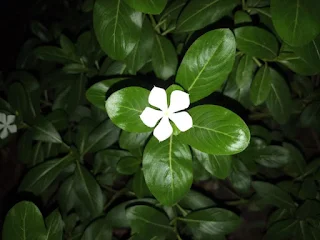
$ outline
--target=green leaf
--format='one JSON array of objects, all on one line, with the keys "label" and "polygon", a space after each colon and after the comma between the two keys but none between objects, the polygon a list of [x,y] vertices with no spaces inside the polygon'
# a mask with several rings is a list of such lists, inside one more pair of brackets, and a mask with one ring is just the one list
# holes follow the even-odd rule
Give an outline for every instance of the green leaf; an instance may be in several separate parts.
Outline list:
[{"label": "green leaf", "polygon": [[267,240],[284,239],[290,238],[291,235],[292,237],[295,231],[298,226],[299,221],[298,221],[294,219],[286,219],[288,220],[283,220],[275,223],[269,228],[264,238],[265,239]]},{"label": "green leaf", "polygon": [[192,148],[193,155],[204,167],[211,175],[220,179],[224,179],[230,175],[232,163],[231,156],[225,155],[216,155],[208,154]]},{"label": "green leaf", "polygon": [[248,85],[252,82],[254,71],[255,71],[257,66],[256,65],[252,57],[248,55],[244,55],[241,59],[238,66],[236,76],[236,82],[239,88],[242,88]]},{"label": "green leaf", "polygon": [[234,23],[237,24],[251,23],[252,21],[251,17],[247,12],[240,10],[239,10],[235,13],[234,18]]},{"label": "green leaf", "polygon": [[36,164],[40,163],[44,161],[44,152],[43,143],[38,141],[32,149],[31,156],[26,156],[24,157],[29,157],[31,158],[27,159],[28,163],[28,167],[38,165]]},{"label": "green leaf", "polygon": [[142,13],[137,12],[128,6],[124,1],[118,0],[97,0],[94,6],[93,17],[93,21],[95,33],[102,49],[104,51],[108,54],[108,56],[116,60],[123,60],[127,57],[139,40],[141,32],[143,22],[143,18]]},{"label": "green leaf", "polygon": [[79,63],[80,62],[79,58],[72,56],[71,56],[65,52],[64,51],[63,49],[57,47],[51,46],[40,46],[42,47],[37,47],[34,51],[35,56],[40,59],[46,61],[55,62],[63,64],[75,62],[75,63]]},{"label": "green leaf", "polygon": [[188,146],[183,144],[176,137],[172,136],[167,141],[159,142],[156,138],[152,137],[145,148],[143,158],[143,169],[146,182],[148,187],[157,200],[164,205],[173,205],[176,203],[187,193],[191,186],[192,182],[192,157]]},{"label": "green leaf", "polygon": [[37,21],[32,21],[30,25],[31,30],[33,34],[37,36],[40,40],[44,42],[48,42],[52,40],[52,37],[49,31],[44,25]]},{"label": "green leaf", "polygon": [[251,135],[252,136],[258,137],[264,140],[267,144],[271,144],[270,143],[272,139],[271,132],[269,132],[269,130],[262,126],[258,125],[250,125],[249,127]]},{"label": "green leaf", "polygon": [[307,200],[298,208],[296,213],[298,218],[301,219],[314,218],[320,215],[320,202],[316,200]]},{"label": "green leaf", "polygon": [[[138,42],[135,46],[134,48],[125,60],[125,62],[130,72],[134,74],[139,70],[148,62],[151,60],[152,52],[155,50],[153,49],[154,43],[154,31],[151,24],[149,20],[145,18],[143,24],[142,30],[140,38]],[[135,0],[130,0],[133,1]]]},{"label": "green leaf", "polygon": [[125,0],[126,3],[131,7],[136,10],[140,12],[151,14],[160,14],[163,10],[165,7],[167,3],[167,0]]},{"label": "green leaf", "polygon": [[235,36],[236,36],[237,48],[241,51],[249,55],[263,59],[267,60],[271,60],[275,59],[278,55],[279,45],[277,41],[276,37],[269,32],[261,28],[256,27],[252,26],[244,26],[246,27],[241,27],[234,30]]},{"label": "green leaf", "polygon": [[[229,29],[219,29],[217,30],[209,31],[196,40],[187,51],[178,70],[176,78],[176,82],[182,86],[189,92],[191,102],[194,102],[207,96],[219,88],[226,79],[232,68],[235,58],[235,51],[236,49],[234,37],[232,33]],[[211,41],[215,38],[214,42]]]},{"label": "green leaf", "polygon": [[303,174],[305,170],[306,166],[306,163],[304,157],[300,151],[294,146],[292,144],[284,143],[283,142],[283,146],[289,151],[289,161],[287,165],[285,166],[284,171],[289,175],[293,177],[297,177]]},{"label": "green leaf", "polygon": [[276,71],[271,68],[270,69],[270,77],[272,78],[271,85],[271,89],[268,97],[266,101],[267,106],[271,114],[274,118],[279,124],[283,124],[287,122],[289,120],[292,110],[292,103],[290,90],[284,78]]},{"label": "green leaf", "polygon": [[271,90],[271,84],[272,80],[270,72],[270,69],[266,64],[259,69],[254,78],[252,84],[250,88],[250,96],[251,100],[255,106],[259,105],[265,102],[268,97]]},{"label": "green leaf", "polygon": [[301,186],[299,193],[299,198],[306,200],[307,199],[316,199],[317,193],[317,185],[316,185],[314,180],[309,178],[308,178],[304,180]]},{"label": "green leaf", "polygon": [[232,170],[229,177],[229,181],[230,181],[234,189],[235,189],[241,193],[246,193],[250,190],[251,182],[251,178],[250,173],[246,166],[237,158],[232,161]]},{"label": "green leaf", "polygon": [[211,105],[202,105],[190,109],[189,112],[193,120],[193,127],[187,131],[179,134],[179,138],[183,143],[188,144],[194,148],[206,153],[218,155],[230,155],[241,152],[248,146],[250,138],[250,133],[247,126],[239,116],[227,109],[219,106]]},{"label": "green leaf", "polygon": [[76,193],[80,200],[83,202],[90,212],[92,217],[98,216],[98,215],[102,213],[103,209],[104,201],[104,197],[100,187],[94,178],[87,169],[82,166],[78,163],[75,171],[74,180],[75,183],[74,186]]},{"label": "green leaf", "polygon": [[134,193],[135,193],[137,197],[141,199],[141,198],[149,196],[152,196],[148,187],[146,184],[146,183],[143,172],[140,168],[135,174],[133,178],[132,185],[132,189]]},{"label": "green leaf", "polygon": [[72,176],[68,178],[60,185],[57,195],[57,200],[60,208],[63,214],[66,214],[72,209],[76,206],[79,201],[79,200],[75,192],[74,185],[75,185],[73,177]]},{"label": "green leaf", "polygon": [[270,4],[269,1],[270,0],[247,0],[247,6],[250,7],[254,8],[258,7],[256,8],[264,7],[268,6]]},{"label": "green leaf", "polygon": [[17,149],[18,153],[18,160],[22,163],[26,164],[30,162],[31,157],[33,153],[32,144],[32,133],[29,129],[29,131],[24,132],[22,136],[20,136]]},{"label": "green leaf", "polygon": [[[283,40],[287,43],[292,46],[300,46],[304,45],[308,43],[316,37],[320,32],[319,17],[320,5],[317,0],[305,0],[301,1],[299,0],[285,1],[271,0],[271,8],[272,20],[274,25],[277,32]],[[306,25],[309,28],[305,28]]]},{"label": "green leaf", "polygon": [[67,113],[64,110],[58,109],[49,113],[46,117],[47,120],[52,123],[56,130],[65,130],[68,126],[68,117]]},{"label": "green leaf", "polygon": [[110,79],[106,80],[96,83],[89,88],[86,92],[86,96],[87,100],[95,106],[103,110],[105,110],[106,93],[110,88],[110,87],[116,83],[126,79],[128,78],[112,78],[114,79]]},{"label": "green leaf", "polygon": [[25,191],[34,193],[35,195],[39,195],[48,188],[63,170],[67,167],[73,163],[74,157],[72,154],[69,154],[64,157],[60,159],[56,159],[48,161],[38,165],[30,170],[24,177],[20,185],[19,190],[21,191]]},{"label": "green leaf", "polygon": [[107,222],[105,218],[101,218],[103,219],[98,219],[93,222],[86,228],[81,240],[112,240],[112,231],[110,223]]},{"label": "green leaf", "polygon": [[34,124],[32,128],[33,134],[33,139],[35,140],[47,142],[58,143],[63,143],[61,137],[57,131],[54,127],[52,123],[50,122],[45,118],[41,116],[39,116],[35,124]]},{"label": "green leaf", "polygon": [[70,39],[66,36],[62,34],[60,37],[60,45],[64,52],[69,55],[71,56],[75,56],[76,54],[76,50],[75,46]]},{"label": "green leaf", "polygon": [[140,115],[147,106],[149,105],[148,102],[149,91],[143,88],[139,87],[127,87],[129,88],[124,88],[114,93],[107,99],[106,104],[106,108],[108,115],[114,124],[120,128],[126,131],[131,132],[150,132],[151,128],[147,127],[140,119]]},{"label": "green leaf", "polygon": [[94,129],[92,131],[89,135],[86,144],[86,146],[83,151],[84,153],[91,152],[96,152],[101,150],[107,148],[112,145],[118,140],[120,132],[120,129],[115,126],[110,120],[106,120],[103,122]]},{"label": "green leaf", "polygon": [[280,208],[295,208],[295,204],[289,194],[285,192],[278,187],[269,183],[265,182],[262,182],[256,181],[252,183],[253,187],[260,196],[261,197],[262,197],[265,202],[269,204],[274,205]]},{"label": "green leaf", "polygon": [[310,103],[302,112],[300,116],[300,120],[302,127],[309,127],[319,130],[318,124],[320,119],[320,101],[315,101],[311,103]]},{"label": "green leaf", "polygon": [[126,211],[126,215],[130,223],[131,228],[133,233],[138,233],[144,236],[145,239],[150,239],[155,236],[160,237],[164,237],[173,230],[169,224],[169,220],[167,216],[161,212],[151,207],[144,205],[136,205],[138,206],[129,207]]},{"label": "green leaf", "polygon": [[152,132],[140,133],[132,133],[124,131],[122,131],[120,135],[119,142],[120,147],[123,149],[131,150],[141,148],[145,145],[146,141],[149,137],[151,133]]},{"label": "green leaf", "polygon": [[207,234],[214,235],[224,235],[228,234],[232,232],[239,227],[241,221],[239,217],[234,213],[225,209],[217,208],[208,208],[210,209],[201,210],[189,213],[185,218],[178,218],[178,220],[184,221],[187,225],[192,231],[193,233],[200,232]]},{"label": "green leaf", "polygon": [[169,2],[167,6],[163,12],[161,13],[159,21],[160,22],[164,20],[166,21],[166,24],[167,28],[165,29],[168,29],[172,27],[176,27],[177,20],[182,10],[186,4],[187,0],[174,0]]},{"label": "green leaf", "polygon": [[46,230],[41,212],[32,202],[24,201],[18,203],[13,207],[9,211],[6,216],[3,227],[2,238],[4,240],[27,240],[32,239],[37,240],[41,240],[45,239],[46,235]]},{"label": "green leaf", "polygon": [[203,209],[211,207],[214,207],[216,204],[211,198],[207,197],[199,192],[193,191],[195,190],[190,190],[185,196],[179,203],[180,206],[185,209],[196,210]]},{"label": "green leaf", "polygon": [[203,0],[199,1],[195,0],[191,0],[188,4],[183,10],[178,19],[176,31],[179,32],[189,32],[193,31],[198,30],[206,26],[219,20],[225,16],[229,13],[236,7],[239,2],[236,0]]},{"label": "green leaf", "polygon": [[280,146],[273,146],[271,145],[257,151],[255,155],[255,161],[261,165],[266,167],[273,168],[277,168],[282,167],[287,164],[290,160],[290,155],[289,151],[285,148]]},{"label": "green leaf", "polygon": [[159,35],[155,35],[155,39],[154,48],[152,52],[152,65],[155,73],[157,77],[161,79],[166,80],[172,76],[175,75],[178,63],[178,60],[176,50],[173,44],[168,39],[164,37]]},{"label": "green leaf", "polygon": [[61,240],[63,236],[63,233],[64,223],[61,216],[60,211],[59,213],[58,209],[54,211],[47,217],[46,217],[45,221],[47,228],[47,234],[45,239],[48,240]]},{"label": "green leaf", "polygon": [[320,169],[320,158],[318,158],[314,160],[308,164],[304,173],[303,176],[306,176],[316,172],[318,169],[319,167]]},{"label": "green leaf", "polygon": [[121,158],[120,161],[118,161],[116,170],[121,174],[127,175],[131,175],[138,171],[140,167],[141,161],[142,160],[134,157],[123,157],[125,158]]}]

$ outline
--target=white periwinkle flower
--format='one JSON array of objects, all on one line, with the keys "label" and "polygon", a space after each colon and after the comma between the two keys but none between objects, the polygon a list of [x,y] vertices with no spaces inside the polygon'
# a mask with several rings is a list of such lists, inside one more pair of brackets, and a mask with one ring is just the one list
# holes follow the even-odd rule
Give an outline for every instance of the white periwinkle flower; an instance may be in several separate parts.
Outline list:
[{"label": "white periwinkle flower", "polygon": [[170,137],[173,132],[173,129],[171,125],[169,120],[173,121],[174,123],[180,131],[184,132],[188,130],[192,127],[193,123],[191,116],[186,111],[180,112],[178,111],[184,110],[188,108],[190,104],[190,99],[188,94],[182,91],[178,90],[173,91],[170,97],[170,106],[168,107],[166,91],[162,88],[154,87],[151,91],[148,100],[149,104],[161,110],[156,110],[150,107],[146,107],[140,116],[141,119],[146,126],[151,127],[155,127],[158,121],[162,119],[154,130],[153,134],[159,141],[163,141]]},{"label": "white periwinkle flower", "polygon": [[4,139],[9,135],[9,131],[10,133],[14,133],[17,132],[17,126],[14,124],[13,124],[15,120],[15,116],[14,115],[10,115],[6,116],[4,113],[0,113],[0,139]]}]

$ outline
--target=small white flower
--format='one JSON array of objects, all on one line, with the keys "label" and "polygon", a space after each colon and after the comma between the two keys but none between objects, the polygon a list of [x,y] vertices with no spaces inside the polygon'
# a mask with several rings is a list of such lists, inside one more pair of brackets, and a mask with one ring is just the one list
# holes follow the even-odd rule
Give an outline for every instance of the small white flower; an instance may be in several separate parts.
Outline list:
[{"label": "small white flower", "polygon": [[188,94],[182,91],[178,90],[173,91],[170,97],[170,105],[168,108],[167,99],[167,95],[165,90],[161,88],[155,87],[151,90],[148,100],[149,104],[161,110],[156,110],[147,106],[140,116],[141,119],[146,126],[151,127],[155,127],[158,121],[162,119],[154,130],[153,134],[160,142],[165,140],[170,137],[173,132],[173,129],[171,125],[169,120],[173,121],[177,127],[180,131],[184,132],[188,130],[192,127],[193,123],[191,116],[186,111],[178,112],[188,108],[190,104],[190,99]]},{"label": "small white flower", "polygon": [[4,139],[9,135],[9,131],[10,133],[14,133],[17,132],[17,126],[14,124],[12,123],[15,121],[15,117],[14,115],[10,115],[6,116],[4,113],[0,113],[0,131],[1,131],[0,135],[0,139]]}]

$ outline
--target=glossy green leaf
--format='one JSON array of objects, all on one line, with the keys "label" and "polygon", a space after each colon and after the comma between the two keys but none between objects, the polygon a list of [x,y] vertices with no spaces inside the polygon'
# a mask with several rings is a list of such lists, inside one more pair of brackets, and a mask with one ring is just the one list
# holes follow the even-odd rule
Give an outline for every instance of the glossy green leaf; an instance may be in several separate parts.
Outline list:
[{"label": "glossy green leaf", "polygon": [[246,193],[250,190],[251,184],[251,178],[250,173],[248,169],[244,164],[243,162],[236,158],[232,162],[232,170],[229,177],[229,181],[230,181],[234,189],[241,193]]},{"label": "glossy green leaf", "polygon": [[68,116],[66,112],[60,109],[56,110],[55,110],[49,113],[46,117],[47,120],[52,123],[56,130],[65,130],[68,126]]},{"label": "glossy green leaf", "polygon": [[81,240],[112,240],[112,231],[110,223],[107,222],[105,218],[100,218],[102,219],[98,219],[93,222],[86,228],[82,237]]},{"label": "glossy green leaf", "polygon": [[70,39],[66,36],[62,34],[60,37],[60,45],[64,52],[69,55],[74,56],[76,55],[76,50],[75,46]]},{"label": "glossy green leaf", "polygon": [[124,60],[130,53],[138,42],[141,32],[143,22],[143,18],[142,13],[137,12],[128,6],[125,1],[117,0],[97,0],[94,5],[93,18],[93,22],[95,33],[102,49],[112,58],[118,60]]},{"label": "glossy green leaf", "polygon": [[232,163],[231,156],[225,155],[214,155],[205,153],[193,148],[192,149],[193,155],[204,167],[211,175],[220,179],[224,179],[230,175]]},{"label": "glossy green leaf", "polygon": [[270,72],[270,69],[266,64],[259,69],[254,78],[252,84],[250,88],[250,98],[254,105],[259,105],[265,102],[269,95],[271,89],[271,85],[272,79]]},{"label": "glossy green leaf", "polygon": [[140,148],[144,146],[151,133],[152,132],[140,133],[134,133],[123,131],[122,131],[120,135],[119,142],[120,147],[123,149],[131,150]]},{"label": "glossy green leaf", "polygon": [[[304,45],[308,43],[316,37],[320,32],[320,26],[319,24],[320,20],[319,15],[320,7],[320,3],[316,0],[305,0],[301,1],[299,0],[281,1],[275,0],[271,0],[271,8],[272,20],[274,25],[277,32],[284,41],[290,45],[295,46],[300,46]],[[306,25],[309,28],[305,28]]]},{"label": "glossy green leaf", "polygon": [[145,239],[151,239],[156,236],[159,237],[165,237],[169,232],[173,231],[169,224],[169,220],[167,216],[161,212],[153,208],[146,205],[136,205],[138,206],[129,207],[126,211],[126,215],[130,223],[131,228],[133,233],[138,233],[144,236]]},{"label": "glossy green leaf", "polygon": [[176,137],[172,136],[167,140],[159,143],[159,142],[156,138],[152,137],[145,148],[143,158],[143,170],[146,182],[148,187],[157,200],[164,205],[173,205],[176,203],[187,193],[191,186],[192,182],[192,157],[188,146],[183,144]]},{"label": "glossy green leaf", "polygon": [[73,176],[72,176],[68,178],[60,185],[57,195],[57,200],[59,205],[60,211],[61,209],[62,214],[67,214],[71,209],[75,208],[75,207],[79,201],[79,199],[77,195],[76,194],[74,186],[75,185]]},{"label": "glossy green leaf", "polygon": [[142,170],[140,169],[134,174],[132,182],[132,189],[134,193],[135,193],[138,198],[148,197],[152,196],[148,187],[146,183],[144,175]]},{"label": "glossy green leaf", "polygon": [[46,239],[46,230],[42,215],[38,207],[31,202],[23,201],[18,203],[10,209],[6,216],[3,226],[2,237],[3,240],[30,240],[28,239],[41,240]]},{"label": "glossy green leaf", "polygon": [[315,129],[319,131],[320,127],[318,127],[318,125],[320,118],[320,101],[315,101],[311,103],[302,111],[302,112],[300,116],[300,122],[303,128],[304,127],[310,127]]},{"label": "glossy green leaf", "polygon": [[234,23],[237,24],[241,24],[248,23],[252,22],[251,16],[247,13],[244,11],[239,10],[235,13],[234,18]]},{"label": "glossy green leaf", "polygon": [[241,221],[239,217],[234,213],[225,209],[217,208],[208,208],[210,209],[201,210],[189,213],[185,218],[179,218],[179,220],[185,222],[192,231],[194,233],[198,231],[206,234],[215,235],[223,235],[228,234],[232,232],[239,227]]},{"label": "glossy green leaf", "polygon": [[254,8],[257,7],[265,7],[269,5],[269,3],[270,5],[269,0],[247,0],[247,6],[250,7]]},{"label": "glossy green leaf", "polygon": [[121,158],[119,162],[117,164],[117,170],[120,174],[129,175],[130,175],[136,172],[140,169],[141,160],[137,158],[133,157],[123,157],[125,158]]},{"label": "glossy green leaf", "polygon": [[153,48],[152,55],[152,65],[155,73],[157,77],[161,79],[166,80],[172,76],[175,75],[178,63],[178,60],[176,50],[173,44],[168,39],[164,37],[159,35],[155,35],[154,50]]},{"label": "glossy green leaf", "polygon": [[237,48],[241,51],[245,53],[254,57],[257,57],[262,59],[271,60],[275,59],[278,55],[279,45],[274,35],[264,29],[252,26],[244,26],[246,27],[241,27],[234,30],[235,36],[236,36]]},{"label": "glossy green leaf", "polygon": [[294,219],[286,219],[288,220],[283,220],[275,223],[269,228],[265,236],[265,239],[268,240],[281,239],[285,239],[293,235],[295,231],[299,224],[299,221],[298,221]]},{"label": "glossy green leaf", "polygon": [[26,156],[24,157],[29,157],[29,159],[27,159],[28,163],[28,166],[34,166],[44,161],[44,152],[43,143],[41,142],[37,142],[33,148],[32,146],[32,149],[31,156]]},{"label": "glossy green leaf", "polygon": [[260,196],[261,197],[262,197],[265,202],[269,204],[274,205],[280,208],[295,208],[295,204],[289,194],[285,192],[278,187],[269,183],[256,181],[252,183],[253,187]]},{"label": "glossy green leaf", "polygon": [[[226,79],[229,73],[231,72],[235,57],[235,41],[232,32],[228,29],[219,29],[217,30],[209,31],[196,40],[187,51],[178,70],[176,78],[176,82],[189,92],[191,102],[194,102],[207,96],[219,88]],[[215,39],[213,43],[211,39]]]},{"label": "glossy green leaf", "polygon": [[[138,42],[125,60],[127,67],[132,74],[136,74],[136,72],[142,68],[145,64],[151,60],[152,53],[154,49],[153,49],[155,37],[154,35],[154,31],[151,24],[148,19],[145,18],[143,24],[141,35]],[[132,0],[130,1],[134,1],[136,0]]]},{"label": "glossy green leaf", "polygon": [[296,213],[298,218],[302,219],[313,218],[318,216],[316,215],[320,215],[320,202],[316,200],[306,200],[298,209]]},{"label": "glossy green leaf", "polygon": [[75,183],[74,186],[76,193],[80,200],[85,204],[87,208],[90,212],[92,216],[93,217],[98,215],[102,213],[103,209],[104,201],[104,197],[102,191],[100,187],[94,178],[87,169],[82,166],[78,163],[75,171],[74,180]]},{"label": "glossy green leaf", "polygon": [[63,143],[60,135],[54,127],[53,124],[43,117],[41,116],[39,116],[35,124],[34,124],[32,128],[33,134],[33,139],[35,140],[47,142],[58,143]]},{"label": "glossy green leaf", "polygon": [[149,105],[148,102],[149,91],[143,88],[139,87],[127,87],[129,88],[124,88],[114,93],[107,99],[106,104],[106,108],[108,115],[114,124],[120,128],[126,131],[131,132],[150,132],[151,128],[147,127],[140,119],[140,115],[147,106]]},{"label": "glossy green leaf", "polygon": [[191,189],[179,203],[180,206],[185,209],[195,210],[206,209],[204,208],[214,207],[216,204],[212,199],[204,195],[199,192],[192,190]]},{"label": "glossy green leaf", "polygon": [[79,58],[74,57],[76,56],[71,56],[65,52],[61,48],[50,46],[43,46],[36,48],[34,51],[34,53],[37,57],[38,58],[45,61],[55,62],[63,64],[75,62],[75,63],[80,62]]},{"label": "glossy green leaf", "polygon": [[206,153],[218,155],[230,155],[241,152],[248,146],[250,138],[250,133],[247,126],[239,116],[227,109],[219,106],[211,105],[202,105],[190,109],[189,112],[193,120],[193,127],[187,131],[179,134],[179,138],[183,143],[188,144],[194,148]]},{"label": "glossy green leaf", "polygon": [[256,68],[257,67],[255,62],[254,61],[251,56],[247,55],[244,55],[241,59],[238,66],[236,76],[236,82],[239,88],[242,88],[248,85],[252,82],[254,72]]},{"label": "glossy green leaf", "polygon": [[88,139],[86,143],[86,147],[84,149],[84,153],[91,152],[96,152],[103,149],[107,148],[113,144],[118,140],[120,132],[120,129],[115,126],[110,120],[106,120],[103,122],[98,126],[94,129],[92,131],[88,136]]},{"label": "glossy green leaf", "polygon": [[25,176],[22,181],[19,188],[20,191],[26,191],[34,193],[35,195],[39,195],[49,187],[52,183],[65,168],[71,165],[74,158],[73,154],[69,154],[64,157],[60,159],[56,159],[48,161],[38,165],[30,170]]},{"label": "glossy green leaf", "polygon": [[272,78],[271,85],[271,89],[268,97],[266,101],[267,106],[271,114],[278,123],[283,124],[287,122],[290,117],[292,110],[292,103],[290,90],[284,78],[276,71],[271,68],[270,69],[270,77]]},{"label": "glossy green leaf", "polygon": [[277,168],[282,167],[287,164],[290,160],[290,155],[289,151],[285,148],[280,146],[272,145],[271,145],[257,151],[255,155],[255,161],[261,165],[266,167],[273,168]]},{"label": "glossy green leaf", "polygon": [[47,234],[45,239],[48,240],[61,240],[63,236],[64,223],[61,216],[60,212],[58,210],[54,210],[48,217],[46,217],[45,221],[47,228]]},{"label": "glossy green leaf", "polygon": [[284,171],[289,175],[293,177],[297,177],[303,174],[305,170],[306,166],[306,163],[304,157],[297,147],[296,149],[294,145],[286,143],[283,143],[283,145],[289,152],[289,161],[287,165],[285,166]]},{"label": "glossy green leaf", "polygon": [[126,3],[131,7],[136,10],[140,12],[151,14],[160,14],[163,10],[165,7],[167,3],[167,0],[125,0]]},{"label": "glossy green leaf", "polygon": [[165,10],[161,13],[159,21],[160,22],[164,20],[166,21],[165,24],[165,25],[168,29],[172,27],[176,27],[177,20],[182,10],[186,4],[187,0],[172,0],[174,1],[169,1]]},{"label": "glossy green leaf", "polygon": [[188,4],[183,10],[178,19],[176,31],[179,32],[189,32],[193,31],[198,30],[206,26],[219,20],[225,16],[233,10],[239,2],[236,0],[200,0],[202,1],[195,0],[191,0]]}]

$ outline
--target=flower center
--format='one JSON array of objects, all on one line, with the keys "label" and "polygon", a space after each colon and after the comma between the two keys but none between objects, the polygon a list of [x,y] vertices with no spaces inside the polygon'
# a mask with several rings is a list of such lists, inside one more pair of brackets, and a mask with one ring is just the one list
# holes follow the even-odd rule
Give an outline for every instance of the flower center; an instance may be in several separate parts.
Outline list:
[{"label": "flower center", "polygon": [[162,113],[164,113],[164,116],[169,117],[170,116],[170,112],[168,108],[167,110],[166,110]]}]

